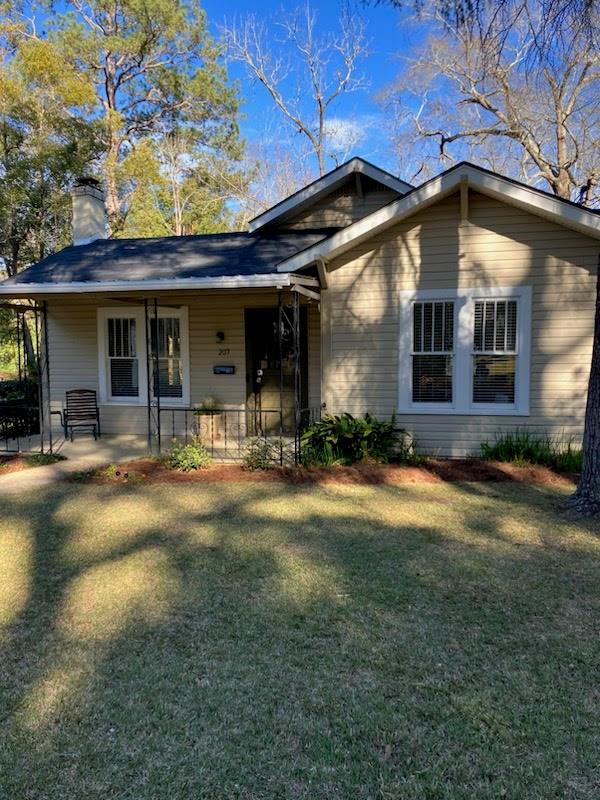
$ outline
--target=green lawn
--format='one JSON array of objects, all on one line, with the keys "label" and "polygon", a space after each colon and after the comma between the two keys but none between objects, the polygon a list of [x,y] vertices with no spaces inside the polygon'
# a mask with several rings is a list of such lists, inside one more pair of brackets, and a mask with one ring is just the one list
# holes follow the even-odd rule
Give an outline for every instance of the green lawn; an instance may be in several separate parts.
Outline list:
[{"label": "green lawn", "polygon": [[157,486],[59,485],[43,493],[3,499],[0,509],[0,685],[0,798],[10,800],[101,799],[138,800],[322,799],[535,798],[598,798],[600,794],[600,537],[591,524],[567,522],[557,510],[562,496],[555,491],[513,485],[293,486],[272,483],[214,484]]}]

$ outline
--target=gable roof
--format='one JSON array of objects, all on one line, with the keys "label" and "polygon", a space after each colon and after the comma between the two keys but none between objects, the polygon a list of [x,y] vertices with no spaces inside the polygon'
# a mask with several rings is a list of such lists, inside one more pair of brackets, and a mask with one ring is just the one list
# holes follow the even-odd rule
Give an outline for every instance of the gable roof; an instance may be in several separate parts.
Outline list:
[{"label": "gable roof", "polygon": [[143,288],[212,288],[223,286],[273,285],[275,280],[282,284],[284,276],[277,272],[277,263],[323,238],[332,231],[289,231],[269,234],[231,233],[159,238],[98,240],[86,245],[68,247],[44,259],[0,284],[0,294],[10,294],[21,289],[31,294],[64,291],[93,291]]},{"label": "gable roof", "polygon": [[[82,292],[180,289],[270,287],[290,284],[291,273],[309,266],[319,259],[329,260],[456,191],[462,185],[596,239],[600,239],[600,213],[466,162],[461,162],[358,221],[340,229],[277,231],[269,228],[246,232],[158,238],[97,240],[87,245],[67,247],[0,283],[0,295],[13,296],[69,292]],[[345,169],[346,178],[357,165],[365,165],[382,174],[388,175],[361,159],[353,159],[328,175]]]},{"label": "gable roof", "polygon": [[274,206],[257,216],[249,222],[248,228],[251,232],[289,216],[293,213],[297,213],[333,191],[347,180],[353,174],[366,176],[401,195],[405,194],[413,188],[411,185],[397,178],[388,172],[359,157],[353,158],[314,181],[278,203]]},{"label": "gable roof", "polygon": [[594,238],[600,239],[600,214],[577,204],[485,169],[468,162],[460,162],[446,171],[413,189],[402,197],[331,235],[321,242],[308,246],[305,250],[293,255],[280,264],[279,271],[290,272],[306,267],[319,259],[328,260],[337,256],[384,230],[398,223],[459,189],[464,184],[476,191]]}]

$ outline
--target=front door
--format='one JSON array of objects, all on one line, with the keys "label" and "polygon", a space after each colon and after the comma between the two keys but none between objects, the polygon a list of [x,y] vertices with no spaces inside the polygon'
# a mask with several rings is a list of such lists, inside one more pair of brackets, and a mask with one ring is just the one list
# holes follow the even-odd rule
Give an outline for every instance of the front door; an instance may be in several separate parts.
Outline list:
[{"label": "front door", "polygon": [[[278,308],[260,308],[245,310],[246,357],[247,373],[247,406],[251,414],[253,435],[278,434],[280,426],[280,394],[284,433],[294,433],[294,366],[292,329],[286,322],[282,323],[281,338],[281,359],[282,369],[280,369],[280,350],[277,332],[278,324]],[[300,334],[301,408],[305,408],[307,401],[307,316],[305,307],[300,308]]]}]

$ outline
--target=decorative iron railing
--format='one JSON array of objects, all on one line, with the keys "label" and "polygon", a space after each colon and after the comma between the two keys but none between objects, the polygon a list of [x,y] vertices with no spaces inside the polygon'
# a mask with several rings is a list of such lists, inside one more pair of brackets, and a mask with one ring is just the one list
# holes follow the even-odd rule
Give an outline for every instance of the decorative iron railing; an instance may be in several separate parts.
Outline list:
[{"label": "decorative iron railing", "polygon": [[40,413],[39,404],[34,405],[29,401],[0,401],[0,448],[6,452],[19,452],[23,450],[38,449],[39,445],[37,439],[40,432]]},{"label": "decorative iron railing", "polygon": [[156,415],[160,429],[160,449],[164,449],[172,441],[187,443],[197,440],[202,441],[216,461],[242,461],[251,440],[258,438],[270,441],[279,452],[280,464],[298,463],[300,459],[300,435],[311,423],[321,418],[322,407],[302,408],[298,413],[298,425],[294,424],[294,409],[266,409],[262,408],[230,409],[201,409],[162,406]]}]

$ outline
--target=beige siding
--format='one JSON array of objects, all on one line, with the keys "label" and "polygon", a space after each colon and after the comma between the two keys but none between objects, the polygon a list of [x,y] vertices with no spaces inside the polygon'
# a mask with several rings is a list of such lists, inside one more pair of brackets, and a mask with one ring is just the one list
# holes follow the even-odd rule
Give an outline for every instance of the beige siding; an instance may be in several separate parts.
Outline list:
[{"label": "beige siding", "polygon": [[[208,395],[215,396],[225,407],[243,408],[246,400],[246,366],[244,308],[277,306],[277,298],[275,292],[249,292],[172,294],[161,296],[162,305],[187,306],[189,315],[190,387],[191,405],[199,404]],[[66,389],[91,388],[99,390],[97,329],[97,309],[101,307],[120,307],[113,297],[80,297],[52,297],[48,299],[49,346],[52,402],[56,409],[62,406]],[[102,429],[107,433],[144,433],[147,427],[146,406],[106,405],[101,408]],[[320,324],[318,308],[314,303],[309,305],[309,399],[312,406],[320,403]],[[213,375],[213,365],[218,363],[234,364],[237,370],[233,376]],[[218,345],[215,335],[217,331],[225,332],[225,341]],[[220,349],[229,349],[229,354],[219,354]]]},{"label": "beige siding", "polygon": [[296,229],[337,227],[344,227],[373,212],[390,202],[398,198],[398,194],[392,190],[374,182],[370,182],[365,187],[365,191],[359,196],[353,179],[351,183],[344,186],[318,201],[291,219],[282,224],[281,227]]},{"label": "beige siding", "polygon": [[530,417],[402,414],[398,421],[412,432],[425,450],[452,456],[478,452],[480,443],[499,430],[525,425],[534,429],[581,436],[592,340],[596,266],[599,249],[598,242],[488,198],[471,193],[469,222],[461,224],[458,195],[447,199],[381,235],[334,262],[323,301],[324,400],[330,410],[389,415],[397,408],[399,305],[400,290],[451,288],[533,286]]}]

